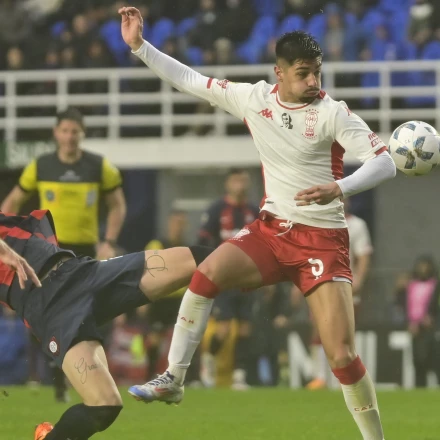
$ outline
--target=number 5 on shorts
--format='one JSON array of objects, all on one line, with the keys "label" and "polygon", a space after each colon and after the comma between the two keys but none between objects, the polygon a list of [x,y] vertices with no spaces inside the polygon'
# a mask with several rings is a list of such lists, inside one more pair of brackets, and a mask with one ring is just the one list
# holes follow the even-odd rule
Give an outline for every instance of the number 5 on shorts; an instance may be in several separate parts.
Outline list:
[{"label": "number 5 on shorts", "polygon": [[320,277],[323,273],[324,269],[324,265],[321,259],[313,259],[311,258],[307,260],[312,266],[311,271],[312,269],[312,274],[316,277]]}]

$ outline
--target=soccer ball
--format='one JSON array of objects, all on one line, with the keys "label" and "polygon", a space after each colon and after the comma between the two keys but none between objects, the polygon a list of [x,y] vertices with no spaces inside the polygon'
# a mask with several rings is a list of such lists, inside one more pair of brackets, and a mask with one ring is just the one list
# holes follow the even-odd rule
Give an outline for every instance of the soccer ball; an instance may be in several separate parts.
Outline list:
[{"label": "soccer ball", "polygon": [[395,129],[390,138],[388,146],[388,151],[395,163],[397,168],[408,176],[420,176],[428,174],[434,167],[440,163],[440,135],[432,126],[422,121],[409,121],[401,125]]}]

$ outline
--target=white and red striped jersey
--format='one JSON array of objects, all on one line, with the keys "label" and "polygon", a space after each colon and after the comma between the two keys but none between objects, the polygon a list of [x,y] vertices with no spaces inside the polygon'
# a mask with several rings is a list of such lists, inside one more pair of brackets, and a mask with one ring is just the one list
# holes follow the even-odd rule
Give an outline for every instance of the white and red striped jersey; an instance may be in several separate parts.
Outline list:
[{"label": "white and red striped jersey", "polygon": [[343,205],[339,198],[327,205],[296,206],[295,194],[314,185],[325,184],[343,178],[343,155],[345,150],[351,149],[357,158],[363,162],[386,150],[384,143],[372,132],[364,121],[350,110],[344,102],[333,101],[323,90],[311,104],[297,105],[281,102],[277,91],[278,87],[261,81],[256,84],[235,84],[226,80],[208,79],[207,87],[210,91],[210,102],[220,107],[244,121],[248,127],[260,156],[264,176],[265,192],[261,207],[281,218],[308,225],[327,228],[346,227]]},{"label": "white and red striped jersey", "polygon": [[[318,98],[309,104],[299,105],[280,102],[278,87],[262,81],[255,84],[238,83],[206,77],[162,53],[145,41],[141,47],[133,53],[143,60],[157,75],[179,90],[206,100],[232,114],[247,124],[259,153],[264,175],[265,194],[260,207],[279,218],[307,225],[325,228],[347,228],[342,201],[337,199],[326,205],[296,206],[295,195],[300,191],[316,185],[329,183],[343,178],[343,155],[345,150],[351,150],[360,161],[365,162],[386,150],[384,143],[372,132],[364,121],[350,110],[344,102],[336,102],[321,90]],[[381,181],[394,176],[396,168],[389,156],[390,165],[382,174],[371,168],[351,181],[362,180],[362,185],[354,185],[356,192],[373,187]]]}]

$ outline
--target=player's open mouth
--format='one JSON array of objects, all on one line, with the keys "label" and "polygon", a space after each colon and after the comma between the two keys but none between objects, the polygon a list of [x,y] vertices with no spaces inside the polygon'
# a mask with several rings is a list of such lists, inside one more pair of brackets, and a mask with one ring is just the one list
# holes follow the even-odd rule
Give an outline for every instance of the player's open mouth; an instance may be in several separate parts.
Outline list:
[{"label": "player's open mouth", "polygon": [[311,90],[304,92],[309,95],[315,95],[319,93],[319,90]]}]

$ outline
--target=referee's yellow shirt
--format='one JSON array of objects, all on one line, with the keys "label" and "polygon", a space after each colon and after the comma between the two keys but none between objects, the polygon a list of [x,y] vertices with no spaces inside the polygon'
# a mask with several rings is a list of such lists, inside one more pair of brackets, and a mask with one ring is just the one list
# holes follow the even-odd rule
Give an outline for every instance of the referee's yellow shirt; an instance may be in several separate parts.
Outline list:
[{"label": "referee's yellow shirt", "polygon": [[46,154],[31,162],[24,170],[19,180],[19,186],[26,192],[38,191],[40,202],[40,209],[49,209],[53,216],[56,226],[58,240],[63,243],[82,245],[94,244],[98,242],[98,219],[99,197],[101,192],[109,192],[121,186],[122,182],[120,171],[102,156],[83,151],[80,159],[75,164],[66,164],[60,161],[56,153]]}]

